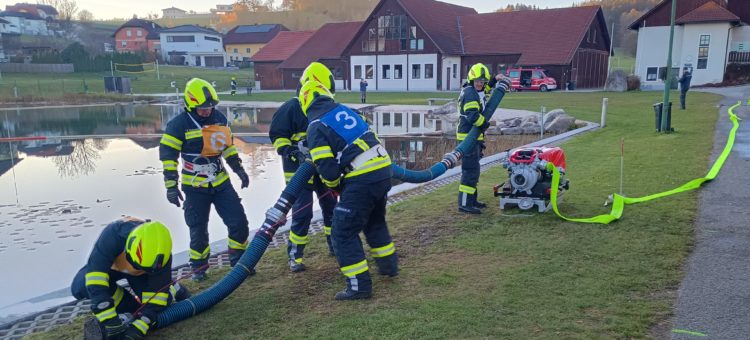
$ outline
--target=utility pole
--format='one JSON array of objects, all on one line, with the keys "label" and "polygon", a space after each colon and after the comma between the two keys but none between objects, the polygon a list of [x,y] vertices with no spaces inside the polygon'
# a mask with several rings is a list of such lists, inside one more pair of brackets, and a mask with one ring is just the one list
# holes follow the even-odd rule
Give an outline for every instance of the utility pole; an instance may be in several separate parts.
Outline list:
[{"label": "utility pole", "polygon": [[669,103],[672,78],[672,58],[674,35],[674,31],[676,12],[677,5],[676,4],[677,0],[672,0],[671,14],[669,43],[665,84],[661,121],[661,131],[668,133],[667,122],[667,117],[670,107]]}]

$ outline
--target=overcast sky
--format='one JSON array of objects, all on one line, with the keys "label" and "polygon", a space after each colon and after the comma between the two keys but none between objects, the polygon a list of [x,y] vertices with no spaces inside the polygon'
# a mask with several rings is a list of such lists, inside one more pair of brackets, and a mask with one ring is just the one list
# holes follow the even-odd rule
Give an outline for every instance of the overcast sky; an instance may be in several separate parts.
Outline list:
[{"label": "overcast sky", "polygon": [[[186,10],[193,10],[197,12],[208,12],[209,8],[214,8],[216,4],[229,4],[233,2],[232,0],[221,1],[207,0],[181,0],[177,1],[171,0],[76,0],[78,5],[79,9],[86,9],[92,12],[97,19],[122,18],[130,18],[134,14],[143,17],[150,13],[156,13],[161,15],[161,9],[168,8],[173,6]],[[442,1],[466,6],[475,8],[479,12],[489,12],[505,6],[508,4],[523,3],[543,7],[564,7],[572,5],[573,0],[442,0]],[[2,0],[0,3],[13,3],[17,0]],[[275,0],[280,3],[282,0]]]}]

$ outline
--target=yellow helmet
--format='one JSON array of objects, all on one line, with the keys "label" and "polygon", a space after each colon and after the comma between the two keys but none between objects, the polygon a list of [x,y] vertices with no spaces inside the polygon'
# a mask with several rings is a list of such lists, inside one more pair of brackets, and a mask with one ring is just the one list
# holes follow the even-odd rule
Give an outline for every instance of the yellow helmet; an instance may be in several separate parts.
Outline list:
[{"label": "yellow helmet", "polygon": [[323,64],[318,62],[313,62],[304,70],[302,75],[300,79],[300,85],[304,85],[310,81],[316,81],[320,83],[328,89],[331,93],[335,93],[335,83],[333,75],[329,68]]},{"label": "yellow helmet", "polygon": [[489,81],[491,76],[489,70],[483,63],[478,63],[473,65],[470,69],[468,73],[468,82],[472,82],[476,80],[480,80]]},{"label": "yellow helmet", "polygon": [[218,96],[215,90],[211,84],[205,80],[198,78],[194,78],[187,82],[184,93],[184,100],[186,109],[190,112],[193,112],[195,108],[202,107],[211,107],[216,105],[220,102]]},{"label": "yellow helmet", "polygon": [[169,230],[161,223],[156,221],[152,221],[141,224],[130,232],[127,238],[126,245],[126,252],[128,261],[138,269],[148,271],[156,271],[165,267],[170,260],[172,248],[172,240]]},{"label": "yellow helmet", "polygon": [[312,80],[305,83],[300,89],[298,96],[299,102],[302,109],[305,115],[307,115],[307,112],[314,100],[320,96],[323,96],[331,98],[334,96],[324,85],[317,81]]}]

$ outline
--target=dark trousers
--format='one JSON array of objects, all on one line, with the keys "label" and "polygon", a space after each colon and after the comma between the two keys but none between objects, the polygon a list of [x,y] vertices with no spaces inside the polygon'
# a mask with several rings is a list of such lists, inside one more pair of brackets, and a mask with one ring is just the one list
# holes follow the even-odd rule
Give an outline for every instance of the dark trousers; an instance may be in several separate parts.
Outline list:
[{"label": "dark trousers", "polygon": [[461,165],[462,173],[459,189],[458,201],[460,206],[465,206],[470,207],[475,206],[477,194],[477,186],[480,174],[480,162],[483,142],[478,141],[472,149],[463,156]]},{"label": "dark trousers", "polygon": [[305,186],[301,191],[297,199],[292,207],[292,212],[293,216],[289,241],[288,242],[287,252],[291,260],[301,263],[304,255],[304,249],[308,241],[308,234],[310,225],[313,215],[313,191],[317,195],[324,222],[324,230],[329,248],[332,251],[332,245],[330,236],[332,224],[333,212],[337,202],[335,197],[320,180],[315,180],[314,184]]},{"label": "dark trousers", "polygon": [[689,90],[681,90],[680,93],[680,101],[681,109],[686,109],[686,95],[688,91]]},{"label": "dark trousers", "polygon": [[[110,293],[114,300],[118,314],[127,313],[133,313],[139,309],[141,305],[131,294],[125,291],[123,287],[119,286],[116,282],[122,279],[126,279],[130,287],[138,297],[143,297],[143,291],[147,289],[148,279],[148,275],[134,276],[117,271],[109,270],[110,283],[109,287]],[[89,298],[89,294],[85,285],[85,275],[87,271],[87,267],[83,266],[75,276],[71,284],[71,293],[77,300]],[[168,304],[188,296],[186,289],[178,284],[175,284],[164,292],[169,293]]]},{"label": "dark trousers", "polygon": [[[378,263],[392,262],[393,270],[397,270],[395,266],[396,255],[391,236],[388,230],[385,217],[386,213],[387,194],[391,187],[390,178],[376,183],[359,183],[355,182],[345,183],[339,201],[334,210],[332,237],[335,254],[342,271],[347,278],[347,287],[352,290],[366,292],[372,290],[372,283],[359,233],[363,232],[372,252]],[[377,255],[377,249],[389,248],[391,252],[386,255]]]},{"label": "dark trousers", "polygon": [[366,91],[361,91],[360,94],[361,99],[361,103],[366,103]]},{"label": "dark trousers", "polygon": [[[241,253],[244,249],[238,249],[241,245],[246,243],[249,234],[248,221],[239,196],[230,183],[225,183],[215,188],[195,190],[185,189],[184,214],[186,223],[190,230],[190,263],[192,268],[199,268],[207,265],[210,254],[208,228],[209,215],[212,203],[228,229],[229,244],[230,252]],[[240,256],[234,256],[236,261]]]}]

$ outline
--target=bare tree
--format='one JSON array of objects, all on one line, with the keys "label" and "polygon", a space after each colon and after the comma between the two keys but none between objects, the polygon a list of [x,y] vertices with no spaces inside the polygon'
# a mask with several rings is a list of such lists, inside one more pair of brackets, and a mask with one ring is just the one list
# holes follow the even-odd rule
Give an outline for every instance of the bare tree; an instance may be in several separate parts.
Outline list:
[{"label": "bare tree", "polygon": [[74,18],[78,10],[77,4],[75,0],[59,0],[60,4],[57,8],[59,15],[59,19],[64,21],[69,22]]},{"label": "bare tree", "polygon": [[75,178],[81,175],[91,175],[96,169],[96,162],[100,157],[99,151],[102,143],[89,139],[84,140],[75,140],[70,142],[73,149],[69,155],[55,156],[53,160],[57,167],[60,176],[64,178]]},{"label": "bare tree", "polygon": [[77,16],[79,21],[84,23],[93,21],[94,19],[93,13],[85,9],[84,9],[80,11]]}]

